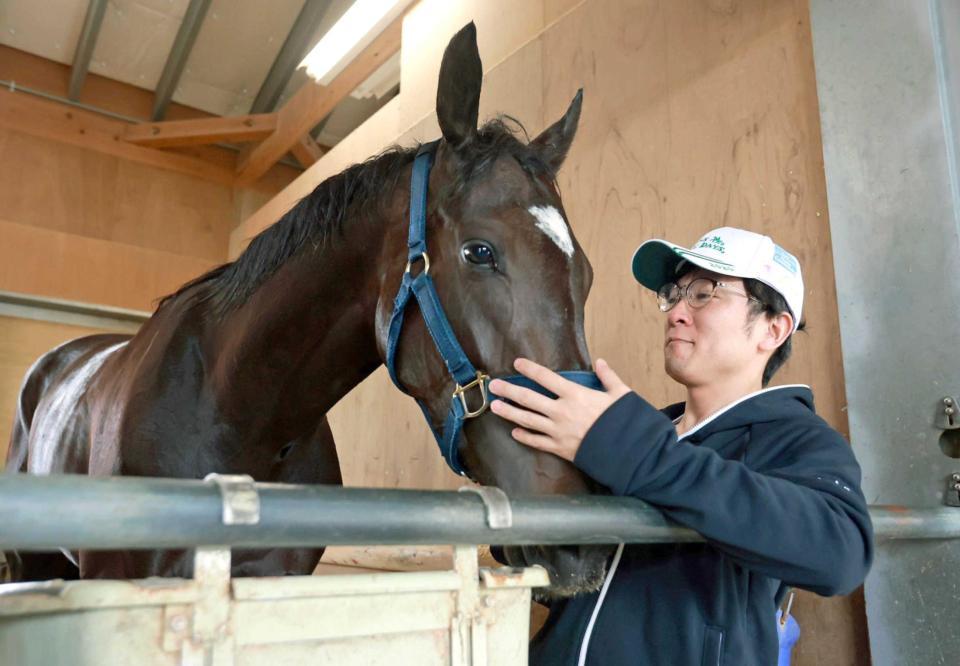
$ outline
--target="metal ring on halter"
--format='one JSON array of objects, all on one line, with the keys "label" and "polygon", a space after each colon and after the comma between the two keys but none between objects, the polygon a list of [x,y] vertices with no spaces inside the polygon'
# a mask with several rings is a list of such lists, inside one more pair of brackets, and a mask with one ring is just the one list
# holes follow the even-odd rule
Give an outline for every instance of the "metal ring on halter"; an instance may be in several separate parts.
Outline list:
[{"label": "metal ring on halter", "polygon": [[[459,397],[465,413],[463,418],[473,418],[482,414],[487,410],[489,403],[487,388],[487,383],[490,377],[481,371],[476,371],[476,379],[463,386],[457,384],[455,390],[451,396],[455,398]],[[475,386],[479,386],[483,402],[481,406],[475,411],[470,411],[465,398],[465,392]]]},{"label": "metal ring on halter", "polygon": [[412,262],[422,258],[424,265],[423,274],[425,275],[429,274],[430,264],[429,256],[426,252],[422,252],[419,256],[415,258],[408,261],[405,268],[405,273],[409,273],[411,268]]}]

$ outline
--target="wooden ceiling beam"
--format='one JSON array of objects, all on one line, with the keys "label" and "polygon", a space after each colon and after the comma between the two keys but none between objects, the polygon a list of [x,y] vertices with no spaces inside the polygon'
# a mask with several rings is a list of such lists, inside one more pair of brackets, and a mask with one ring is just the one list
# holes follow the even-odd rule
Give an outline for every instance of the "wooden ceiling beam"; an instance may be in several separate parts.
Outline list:
[{"label": "wooden ceiling beam", "polygon": [[0,127],[112,155],[124,159],[159,168],[175,171],[228,186],[233,186],[233,170],[230,163],[213,163],[191,156],[134,145],[120,139],[128,123],[115,121],[81,109],[77,109],[19,92],[12,92],[0,87]]},{"label": "wooden ceiling beam", "polygon": [[326,153],[328,149],[319,145],[310,135],[305,135],[291,148],[291,152],[296,159],[304,168],[308,168],[322,157]]},{"label": "wooden ceiling beam", "polygon": [[211,144],[220,142],[237,143],[263,140],[274,132],[277,126],[277,114],[252,114],[252,115],[158,122],[129,125],[122,138],[129,143],[156,148],[178,146]]},{"label": "wooden ceiling beam", "polygon": [[[20,90],[14,92],[0,86],[0,129],[14,131],[98,152],[145,165],[179,173],[228,186],[234,186],[237,156],[234,151],[208,145],[181,146],[168,151],[129,143],[123,139],[129,123],[55,101],[44,99]],[[262,178],[253,185],[253,189],[273,195],[295,179],[302,172],[284,164],[277,164]]]},{"label": "wooden ceiling beam", "polygon": [[251,185],[284,156],[346,97],[400,49],[403,14],[392,21],[327,87],[308,81],[278,112],[277,129],[259,145],[241,152],[237,174],[237,184],[242,187]]}]

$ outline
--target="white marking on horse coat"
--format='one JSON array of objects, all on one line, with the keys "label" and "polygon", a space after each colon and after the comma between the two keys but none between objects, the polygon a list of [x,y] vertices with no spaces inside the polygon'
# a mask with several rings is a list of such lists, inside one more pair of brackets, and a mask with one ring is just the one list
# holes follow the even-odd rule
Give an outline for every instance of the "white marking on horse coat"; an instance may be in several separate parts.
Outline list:
[{"label": "white marking on horse coat", "polygon": [[574,248],[568,225],[558,210],[552,206],[529,206],[528,211],[536,220],[536,226],[550,238],[568,258],[572,257]]},{"label": "white marking on horse coat", "polygon": [[35,423],[34,427],[40,426],[32,443],[29,465],[29,472],[34,473],[45,474],[51,471],[55,453],[63,433],[71,427],[71,421],[74,417],[77,403],[83,395],[91,379],[111,354],[127,344],[123,341],[92,356],[81,366],[73,368],[66,381],[51,392],[44,402],[46,403],[41,423]]},{"label": "white marking on horse coat", "polygon": [[60,552],[78,569],[80,568],[77,557],[70,551],[64,548],[59,548]]}]

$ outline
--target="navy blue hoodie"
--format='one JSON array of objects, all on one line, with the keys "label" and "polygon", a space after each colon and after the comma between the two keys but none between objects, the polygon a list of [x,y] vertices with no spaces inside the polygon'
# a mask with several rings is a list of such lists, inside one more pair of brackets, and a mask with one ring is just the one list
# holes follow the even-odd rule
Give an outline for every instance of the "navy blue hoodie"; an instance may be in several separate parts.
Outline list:
[{"label": "navy blue hoodie", "polygon": [[775,613],[788,587],[798,587],[824,595],[847,594],[863,582],[873,558],[872,527],[860,484],[860,469],[847,442],[814,413],[812,391],[800,385],[763,390],[731,404],[678,439],[673,420],[683,413],[683,403],[659,411],[633,392],[619,399],[600,417],[585,436],[574,463],[616,495],[637,497],[660,509],[667,517],[704,535],[706,543],[629,545],[616,552],[602,590],[553,603],[547,622],[531,644],[530,665],[756,666],[777,664],[778,642]]}]

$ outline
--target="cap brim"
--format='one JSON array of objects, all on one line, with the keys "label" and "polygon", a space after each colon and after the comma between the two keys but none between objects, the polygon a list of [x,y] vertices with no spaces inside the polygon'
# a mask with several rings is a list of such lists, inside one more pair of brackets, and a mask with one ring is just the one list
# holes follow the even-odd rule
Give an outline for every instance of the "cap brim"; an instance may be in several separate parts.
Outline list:
[{"label": "cap brim", "polygon": [[673,280],[677,267],[684,259],[677,250],[685,249],[666,241],[658,239],[652,239],[641,244],[635,252],[632,261],[632,274],[638,282],[649,289],[656,291],[666,283]]},{"label": "cap brim", "polygon": [[678,266],[685,261],[713,272],[732,276],[751,277],[737,272],[733,265],[723,261],[659,239],[644,242],[634,254],[632,265],[633,274],[636,280],[651,290],[657,291],[662,285],[675,279]]}]

